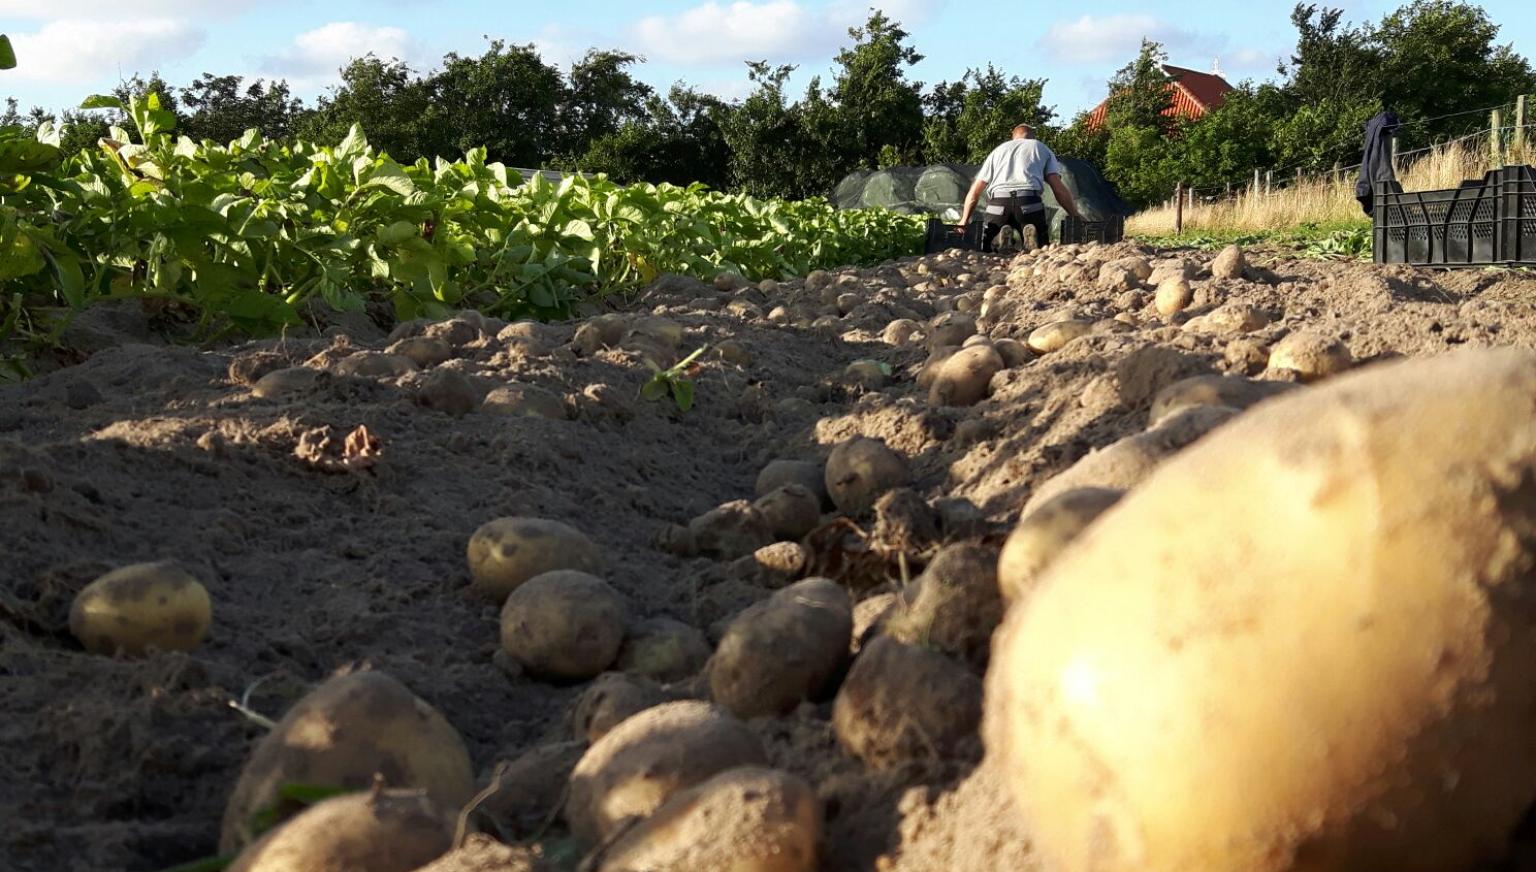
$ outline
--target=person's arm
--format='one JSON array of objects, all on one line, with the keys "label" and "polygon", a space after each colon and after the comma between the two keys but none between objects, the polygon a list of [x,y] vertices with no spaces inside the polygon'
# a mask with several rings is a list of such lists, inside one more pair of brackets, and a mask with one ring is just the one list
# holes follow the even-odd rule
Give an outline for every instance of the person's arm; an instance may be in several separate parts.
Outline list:
[{"label": "person's arm", "polygon": [[988,182],[984,179],[978,178],[973,183],[967,194],[963,207],[960,221],[956,228],[963,230],[970,223],[970,219],[976,203],[981,194],[988,186]]},{"label": "person's arm", "polygon": [[1058,202],[1070,216],[1082,220],[1082,216],[1069,189],[1063,183],[1059,174],[1052,173],[1046,176],[1046,181],[1054,193]]}]

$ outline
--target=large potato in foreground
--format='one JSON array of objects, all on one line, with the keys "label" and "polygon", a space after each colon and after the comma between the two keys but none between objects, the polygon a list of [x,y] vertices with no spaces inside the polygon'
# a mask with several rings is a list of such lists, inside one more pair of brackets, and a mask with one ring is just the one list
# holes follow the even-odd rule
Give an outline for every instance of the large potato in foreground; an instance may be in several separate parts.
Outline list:
[{"label": "large potato in foreground", "polygon": [[89,652],[109,655],[119,651],[131,656],[141,655],[151,648],[162,650],[192,650],[207,636],[211,622],[211,601],[206,589],[191,575],[170,560],[126,566],[103,575],[81,590],[73,601],[69,616],[70,631]]},{"label": "large potato in foreground", "polygon": [[766,765],[768,759],[760,743],[745,724],[715,706],[701,701],[679,701],[655,706],[626,719],[590,747],[571,774],[565,817],[577,838],[595,845],[633,818],[647,817],[674,794],[704,781],[725,770],[741,766]]},{"label": "large potato in foreground", "polygon": [[229,868],[229,872],[411,872],[445,854],[452,844],[454,826],[451,817],[419,791],[379,791],[338,796],[318,803],[245,848]]},{"label": "large potato in foreground", "polygon": [[503,606],[500,623],[502,648],[536,678],[554,681],[577,681],[593,678],[609,667],[617,658],[625,633],[628,614],[625,599],[603,580],[583,572],[560,570],[536,576],[514,590]]},{"label": "large potato in foreground", "polygon": [[1462,870],[1503,851],[1509,833],[1536,796],[1536,366],[1536,356],[1521,351],[1481,351],[1375,367],[1260,406],[1163,467],[1094,525],[1043,577],[1027,608],[1013,609],[999,634],[987,690],[987,747],[1002,760],[1043,864],[1063,872]]},{"label": "large potato in foreground", "polygon": [[256,746],[242,771],[224,814],[220,850],[231,853],[252,840],[252,818],[270,807],[290,815],[298,809],[280,804],[279,789],[286,784],[362,789],[371,785],[376,772],[392,787],[424,789],[437,804],[456,810],[474,794],[474,781],[468,753],[458,733],[437,711],[389,675],[374,670],[330,678],[303,697]]},{"label": "large potato in foreground", "polygon": [[802,779],[788,773],[756,767],[743,767],[724,772],[704,783],[680,793],[605,850],[598,872],[700,872],[717,869],[732,872],[815,872],[821,829],[821,804],[815,793]]},{"label": "large potato in foreground", "polygon": [[852,635],[852,605],[845,589],[825,578],[810,578],[781,589],[771,597],[748,608],[731,623],[705,670],[713,699],[736,715],[743,718],[787,714],[803,701],[824,695],[846,658]]},{"label": "large potato in foreground", "polygon": [[468,542],[467,553],[473,589],[500,603],[517,587],[535,576],[557,570],[574,570],[591,573],[601,572],[602,566],[601,554],[595,545],[581,532],[559,521],[522,517],[503,517],[487,522],[475,531]]}]

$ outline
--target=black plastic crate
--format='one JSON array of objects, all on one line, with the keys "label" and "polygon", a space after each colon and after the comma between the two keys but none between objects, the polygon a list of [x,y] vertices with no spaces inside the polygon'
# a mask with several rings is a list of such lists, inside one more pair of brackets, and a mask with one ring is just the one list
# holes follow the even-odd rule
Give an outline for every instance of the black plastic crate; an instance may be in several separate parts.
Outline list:
[{"label": "black plastic crate", "polygon": [[1060,244],[1098,243],[1109,244],[1121,241],[1124,235],[1124,217],[1118,215],[1102,221],[1088,221],[1068,216],[1063,216],[1060,231]]},{"label": "black plastic crate", "polygon": [[1522,166],[1506,166],[1498,171],[1498,230],[1499,258],[1502,263],[1513,265],[1536,265],[1536,167]]},{"label": "black plastic crate", "polygon": [[929,255],[950,249],[980,250],[982,246],[982,234],[983,222],[974,219],[963,231],[957,230],[955,224],[948,223],[936,218],[930,218],[927,223],[924,254]]},{"label": "black plastic crate", "polygon": [[1373,257],[1379,263],[1458,266],[1491,265],[1502,262],[1499,240],[1499,188],[1496,171],[1488,174],[1483,181],[1470,180],[1455,189],[1403,193],[1396,182],[1377,185],[1373,219]]}]

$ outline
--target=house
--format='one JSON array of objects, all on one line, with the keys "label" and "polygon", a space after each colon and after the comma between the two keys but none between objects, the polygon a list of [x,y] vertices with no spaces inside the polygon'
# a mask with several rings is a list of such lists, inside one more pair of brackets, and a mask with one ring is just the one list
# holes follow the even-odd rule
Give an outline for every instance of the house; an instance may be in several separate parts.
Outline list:
[{"label": "house", "polygon": [[[1164,114],[1181,119],[1196,120],[1224,103],[1226,96],[1234,88],[1222,76],[1218,65],[1211,72],[1202,72],[1163,63],[1162,69],[1172,80],[1169,86],[1173,96],[1171,106]],[[1090,113],[1087,124],[1090,130],[1103,126],[1107,116],[1108,104],[1107,98]]]}]

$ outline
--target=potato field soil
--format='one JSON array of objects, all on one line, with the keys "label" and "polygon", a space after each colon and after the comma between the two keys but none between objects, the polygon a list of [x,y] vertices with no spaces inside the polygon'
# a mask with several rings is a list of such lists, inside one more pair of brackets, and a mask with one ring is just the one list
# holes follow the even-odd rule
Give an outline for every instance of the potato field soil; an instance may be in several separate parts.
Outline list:
[{"label": "potato field soil", "polygon": [[[745,242],[734,265],[759,256],[761,282],[724,271],[713,283],[610,258],[603,228],[571,215],[565,235],[598,240],[589,252],[531,277],[486,315],[401,257],[396,306],[347,306],[350,248],[307,277],[317,286],[290,310],[252,315],[303,321],[272,340],[186,339],[184,314],[151,295],[88,304],[29,379],[0,384],[0,862],[6,872],[344,869],[362,872],[759,872],[1536,870],[1536,375],[1536,279],[1512,271],[1437,272],[1291,257],[1271,250],[1155,250],[1130,242],[1005,256],[955,252],[785,277],[812,266]],[[354,143],[365,190],[503,188],[486,167],[395,169]],[[639,290],[522,309],[547,279],[611,266]],[[578,208],[650,227],[615,191]],[[776,226],[797,217],[722,199],[717,208]],[[86,256],[102,283],[150,280]],[[106,250],[107,229],[81,226],[81,252]],[[379,252],[394,238],[382,219],[368,230]],[[462,273],[494,289],[495,262]],[[254,235],[232,247],[228,262],[243,269]]]}]

